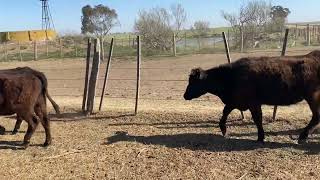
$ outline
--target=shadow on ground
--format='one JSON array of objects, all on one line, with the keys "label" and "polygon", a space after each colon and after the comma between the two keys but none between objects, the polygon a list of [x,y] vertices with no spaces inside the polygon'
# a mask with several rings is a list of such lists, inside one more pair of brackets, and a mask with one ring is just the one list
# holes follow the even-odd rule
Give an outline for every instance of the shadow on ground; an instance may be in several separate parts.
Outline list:
[{"label": "shadow on ground", "polygon": [[59,115],[55,114],[52,114],[49,116],[51,121],[63,121],[67,122],[72,121],[91,120],[108,119],[115,119],[123,117],[127,117],[134,116],[134,114],[130,113],[126,113],[114,115],[103,115],[95,114],[88,116],[86,115],[82,112],[72,112],[70,113],[63,113]]},{"label": "shadow on ground", "polygon": [[307,154],[319,154],[320,150],[320,144],[316,143],[309,143],[302,145],[295,144],[291,143],[267,142],[263,144],[258,143],[254,140],[244,139],[229,138],[225,138],[219,135],[209,134],[184,133],[180,134],[168,135],[141,136],[130,135],[125,132],[116,132],[113,136],[106,138],[105,145],[107,145],[119,142],[136,142],[149,145],[158,145],[165,146],[171,148],[184,148],[192,150],[202,150],[214,152],[219,152],[242,151],[248,151],[257,149],[262,148],[274,149],[287,148],[292,148],[306,151]]},{"label": "shadow on ground", "polygon": [[21,141],[0,141],[0,150],[10,149],[13,150],[25,150],[25,147],[23,146]]}]

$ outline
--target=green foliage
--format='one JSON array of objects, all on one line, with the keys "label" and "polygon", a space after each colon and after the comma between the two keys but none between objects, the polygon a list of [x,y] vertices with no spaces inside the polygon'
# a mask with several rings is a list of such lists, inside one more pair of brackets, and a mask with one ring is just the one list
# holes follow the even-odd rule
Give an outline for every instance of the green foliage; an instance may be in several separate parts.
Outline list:
[{"label": "green foliage", "polygon": [[282,30],[284,26],[288,15],[291,13],[289,9],[281,6],[273,6],[271,9],[270,15],[272,19],[272,24],[274,32],[275,31],[280,31]]},{"label": "green foliage", "polygon": [[81,17],[82,25],[81,30],[82,34],[87,34],[87,33],[96,35],[98,37],[102,37],[108,34],[113,27],[118,24],[118,19],[117,21],[118,16],[115,10],[101,4],[96,6],[92,7],[89,5],[84,6],[82,9],[82,19]]}]

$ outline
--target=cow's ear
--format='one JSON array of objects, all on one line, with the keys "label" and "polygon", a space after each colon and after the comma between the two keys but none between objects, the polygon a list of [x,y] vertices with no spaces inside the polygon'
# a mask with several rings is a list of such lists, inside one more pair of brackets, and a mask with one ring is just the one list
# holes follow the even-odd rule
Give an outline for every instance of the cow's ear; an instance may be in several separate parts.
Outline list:
[{"label": "cow's ear", "polygon": [[196,69],[192,69],[190,75],[190,77],[193,77],[195,79],[199,79],[200,77],[200,68],[194,68]]},{"label": "cow's ear", "polygon": [[201,80],[206,78],[206,74],[204,70],[200,68],[195,68],[197,69],[192,69],[190,76],[194,78],[194,79],[198,79]]},{"label": "cow's ear", "polygon": [[203,70],[201,71],[200,72],[199,79],[202,80],[206,79],[207,77],[207,75],[205,71]]}]

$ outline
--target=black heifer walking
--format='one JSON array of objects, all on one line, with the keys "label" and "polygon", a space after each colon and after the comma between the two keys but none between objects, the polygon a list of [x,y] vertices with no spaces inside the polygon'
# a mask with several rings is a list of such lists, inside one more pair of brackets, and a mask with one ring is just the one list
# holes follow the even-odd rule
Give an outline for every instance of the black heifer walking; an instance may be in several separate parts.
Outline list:
[{"label": "black heifer walking", "polygon": [[225,105],[219,125],[223,135],[226,135],[226,119],[233,109],[238,109],[244,111],[249,109],[251,113],[258,130],[258,142],[264,142],[264,132],[262,124],[262,114],[261,105],[288,105],[297,103],[303,100],[306,100],[312,112],[312,118],[310,122],[304,129],[300,135],[298,143],[304,143],[309,135],[319,123],[320,103],[320,51],[313,51],[307,55],[299,56],[271,57],[255,57],[243,58],[230,64],[226,64],[207,70],[202,70],[201,68],[193,69],[190,74],[189,81],[184,97],[187,101],[200,96],[209,93],[216,95],[220,98]]},{"label": "black heifer walking", "polygon": [[[0,115],[11,115],[15,113],[17,114],[18,120],[21,124],[22,119],[28,123],[28,128],[26,133],[24,137],[24,144],[26,148],[29,145],[31,137],[35,131],[38,124],[41,123],[45,129],[46,138],[44,146],[50,145],[52,140],[51,136],[49,119],[47,114],[46,97],[50,98],[47,88],[47,80],[44,74],[40,72],[31,69],[27,67],[23,67],[25,68],[20,68],[4,70],[0,70]],[[1,129],[5,129],[2,126]],[[55,108],[58,108],[59,109],[57,105]]]}]

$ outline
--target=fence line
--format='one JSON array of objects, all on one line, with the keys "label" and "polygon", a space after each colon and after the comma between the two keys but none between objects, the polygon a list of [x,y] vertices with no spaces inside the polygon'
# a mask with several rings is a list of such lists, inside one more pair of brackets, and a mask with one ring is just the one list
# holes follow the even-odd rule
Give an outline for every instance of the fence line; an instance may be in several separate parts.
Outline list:
[{"label": "fence line", "polygon": [[[73,37],[63,37],[54,41],[32,42],[12,42],[0,44],[0,61],[6,61],[10,60],[25,61],[37,59],[60,58],[85,58],[86,54],[86,47],[87,37],[75,36]],[[179,37],[172,38],[173,36],[167,37],[173,42],[169,44],[170,47],[165,50],[149,49],[145,49],[141,52],[143,56],[155,56],[164,55],[169,56],[199,53],[223,53],[224,51],[221,33],[215,33],[209,32],[205,34],[201,35],[190,32],[188,32]],[[287,25],[290,29],[288,40],[288,47],[320,46],[320,25]],[[272,49],[277,49],[282,43],[283,39],[282,32],[267,32],[265,38],[259,35],[244,42],[244,49],[246,53],[251,50]],[[135,43],[132,33],[127,35],[123,35],[122,38],[114,37],[115,45],[115,50],[114,57],[135,56],[136,54],[136,41]],[[228,39],[230,42],[230,48],[231,52],[241,52],[236,40],[240,39],[239,34],[233,33],[232,29],[228,29]],[[113,37],[109,36],[105,40],[104,49],[109,48],[110,44],[108,40]],[[142,36],[142,47],[144,42]]]},{"label": "fence line", "polygon": [[[175,98],[169,98],[171,97],[163,98],[151,98],[141,97],[140,100],[147,100],[164,101],[185,101],[182,97],[181,99]],[[109,98],[110,99],[123,99],[136,100],[136,98],[134,97],[129,97],[113,96],[105,96],[106,100]],[[67,94],[58,94],[53,96],[60,97],[81,97],[84,95],[82,94],[77,94],[73,95]],[[213,100],[211,99],[206,98],[206,100],[202,99],[195,99],[191,101],[205,102],[209,102]],[[98,94],[94,97],[97,98],[101,96]]]},{"label": "fence line", "polygon": [[[141,79],[141,81],[147,81],[160,82],[158,81],[163,82],[188,82],[188,80],[186,79]],[[64,79],[48,78],[48,81],[69,81],[80,80],[84,80],[84,78],[66,78]],[[136,79],[128,78],[111,78],[107,80],[114,81],[136,81]],[[101,81],[104,80],[100,78],[97,80]]]}]

